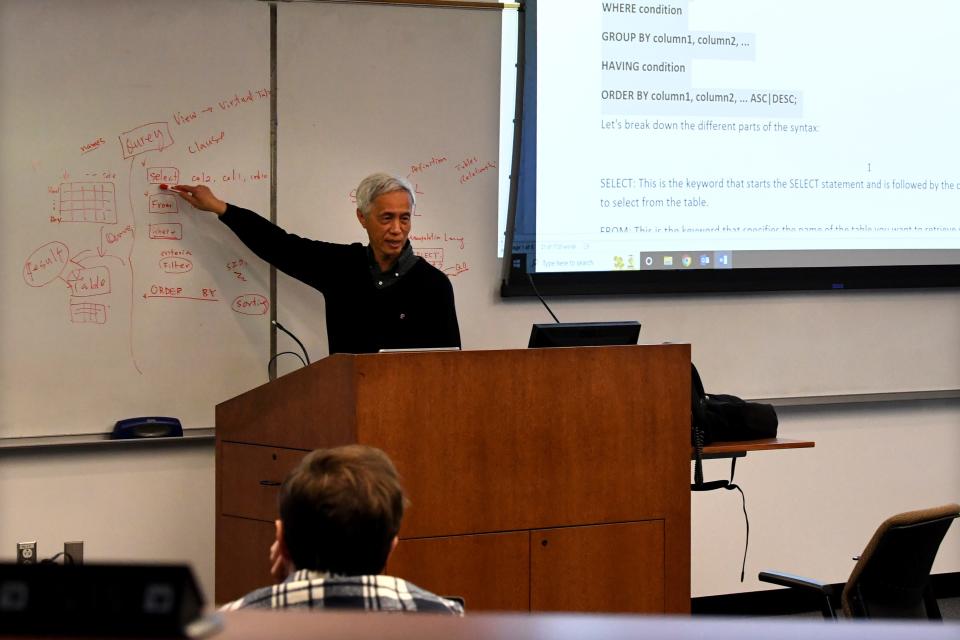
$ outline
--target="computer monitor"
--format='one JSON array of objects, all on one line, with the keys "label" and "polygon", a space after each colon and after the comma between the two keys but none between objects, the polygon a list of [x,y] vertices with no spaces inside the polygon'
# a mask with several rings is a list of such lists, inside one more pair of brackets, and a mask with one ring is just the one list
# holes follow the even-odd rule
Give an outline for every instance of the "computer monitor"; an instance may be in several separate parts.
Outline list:
[{"label": "computer monitor", "polygon": [[587,346],[637,345],[641,326],[638,321],[620,321],[612,322],[557,323],[549,324],[533,324],[528,345],[529,348]]},{"label": "computer monitor", "polygon": [[24,636],[145,637],[181,638],[192,637],[190,630],[216,629],[217,619],[203,619],[204,599],[190,566],[171,564],[58,564],[47,562],[36,564],[16,564],[2,562],[0,566],[0,615],[5,633]]}]

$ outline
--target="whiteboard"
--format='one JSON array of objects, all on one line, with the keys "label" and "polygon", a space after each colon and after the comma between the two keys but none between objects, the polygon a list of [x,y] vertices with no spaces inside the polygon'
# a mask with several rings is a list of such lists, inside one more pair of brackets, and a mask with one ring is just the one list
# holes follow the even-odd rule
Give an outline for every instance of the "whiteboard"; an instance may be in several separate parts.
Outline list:
[{"label": "whiteboard", "polygon": [[[497,175],[491,170],[462,181],[472,168],[496,161],[498,140],[500,12],[443,8],[320,3],[278,5],[278,103],[278,222],[293,233],[340,242],[366,241],[355,219],[351,191],[365,174],[381,169],[408,176],[418,188],[418,204],[411,237],[415,250],[449,274],[454,287],[464,349],[525,348],[532,323],[552,320],[536,299],[500,299],[501,261],[496,258]],[[549,300],[562,321],[640,320],[642,342],[688,342],[709,391],[760,398],[960,389],[960,290],[937,291],[831,292],[774,294],[588,297]],[[282,275],[278,282],[277,317],[304,341],[314,359],[327,353],[322,295]],[[570,163],[587,166],[591,160],[570,149]],[[297,347],[280,336],[281,348]],[[300,366],[290,358],[284,366]]]},{"label": "whiteboard", "polygon": [[159,188],[159,182],[230,182],[244,201],[263,208],[269,201],[269,9],[258,2],[167,0],[161,3],[114,0],[3,0],[0,4],[0,125],[3,141],[0,159],[0,286],[5,304],[0,305],[0,438],[106,432],[121,418],[156,415],[180,417],[185,428],[213,426],[215,404],[265,381],[269,351],[267,267],[256,261],[211,214],[199,214]]}]

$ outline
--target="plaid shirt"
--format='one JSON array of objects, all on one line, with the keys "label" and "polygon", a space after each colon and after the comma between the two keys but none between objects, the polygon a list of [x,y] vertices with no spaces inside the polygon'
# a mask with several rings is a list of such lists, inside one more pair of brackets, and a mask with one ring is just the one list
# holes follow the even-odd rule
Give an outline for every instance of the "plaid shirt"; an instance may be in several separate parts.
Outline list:
[{"label": "plaid shirt", "polygon": [[463,615],[463,607],[458,603],[435,595],[399,578],[381,575],[342,576],[307,570],[298,570],[281,583],[256,590],[237,600],[223,606],[221,610],[230,611],[245,608],[296,609],[361,609],[371,611],[416,611]]}]

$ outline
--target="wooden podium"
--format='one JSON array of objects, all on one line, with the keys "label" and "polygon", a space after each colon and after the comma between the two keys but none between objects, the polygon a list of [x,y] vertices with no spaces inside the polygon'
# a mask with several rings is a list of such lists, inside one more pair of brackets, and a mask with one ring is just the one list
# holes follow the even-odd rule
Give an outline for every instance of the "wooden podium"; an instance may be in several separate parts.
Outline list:
[{"label": "wooden podium", "polygon": [[222,603],[270,582],[267,552],[272,541],[278,485],[307,450],[360,442],[381,448],[395,461],[411,503],[400,532],[401,541],[386,570],[438,594],[464,596],[468,610],[505,610],[688,613],[690,609],[690,345],[659,345],[490,351],[413,352],[364,355],[334,355],[216,406],[216,601]]}]

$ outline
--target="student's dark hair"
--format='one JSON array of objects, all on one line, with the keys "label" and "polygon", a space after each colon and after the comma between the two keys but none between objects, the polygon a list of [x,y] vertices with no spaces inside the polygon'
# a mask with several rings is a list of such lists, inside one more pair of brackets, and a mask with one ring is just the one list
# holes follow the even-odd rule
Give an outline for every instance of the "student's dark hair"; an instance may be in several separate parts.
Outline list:
[{"label": "student's dark hair", "polygon": [[396,469],[385,453],[378,449],[361,445],[350,445],[331,449],[319,449],[309,453],[284,481],[279,494],[279,509],[284,528],[284,541],[296,569],[307,569],[345,575],[377,574],[383,571],[394,539],[398,532],[403,515],[405,499]]}]

